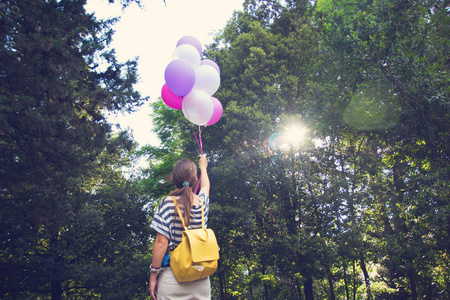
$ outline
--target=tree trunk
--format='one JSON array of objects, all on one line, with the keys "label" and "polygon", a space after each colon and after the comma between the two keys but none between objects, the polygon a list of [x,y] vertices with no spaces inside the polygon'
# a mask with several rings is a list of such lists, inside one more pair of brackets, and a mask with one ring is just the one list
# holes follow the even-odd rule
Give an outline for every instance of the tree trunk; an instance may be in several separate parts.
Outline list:
[{"label": "tree trunk", "polygon": [[[447,254],[446,254],[448,258],[450,255],[450,211],[447,215],[447,225],[446,223],[447,237],[446,248]],[[450,295],[450,284],[447,284],[446,287],[446,294],[449,295]]]},{"label": "tree trunk", "polygon": [[313,291],[313,280],[310,276],[304,283],[305,300],[314,300]]},{"label": "tree trunk", "polygon": [[268,289],[268,287],[266,283],[264,283],[264,289],[265,299],[268,300],[269,300]]},{"label": "tree trunk", "polygon": [[332,275],[328,276],[328,280],[330,292],[330,300],[335,300],[334,288],[333,281],[333,280],[331,276]]},{"label": "tree trunk", "polygon": [[298,298],[299,300],[303,300],[302,292],[301,290],[301,286],[298,280],[295,280],[295,282]]},{"label": "tree trunk", "polygon": [[220,272],[218,277],[219,279],[220,294],[220,298],[221,300],[225,300],[225,291],[224,280],[223,276],[224,278],[223,272]]},{"label": "tree trunk", "polygon": [[446,248],[447,252],[447,256],[450,256],[450,213],[448,213],[447,216],[447,225],[446,223],[447,237],[448,235],[446,246],[447,244]]},{"label": "tree trunk", "polygon": [[219,284],[220,296],[220,300],[226,300],[227,298],[227,290],[225,276],[225,272],[222,267],[222,263],[220,259],[218,262],[218,274]]},{"label": "tree trunk", "polygon": [[51,300],[62,300],[62,282],[60,273],[61,273],[60,265],[62,258],[58,252],[59,236],[59,230],[58,226],[54,225],[55,226],[49,226],[49,229],[52,234],[50,241],[51,256],[53,256],[54,263],[50,266],[51,270],[50,274],[51,286]]},{"label": "tree trunk", "polygon": [[356,279],[356,271],[355,260],[353,260],[353,281],[352,279],[353,283],[353,300],[356,300],[357,287],[356,284],[357,280]]},{"label": "tree trunk", "polygon": [[[249,295],[251,300],[253,300],[253,296],[252,285],[250,281],[249,286]],[[249,276],[251,279],[252,271],[251,273],[251,268],[248,266],[247,265]]]},{"label": "tree trunk", "polygon": [[367,293],[367,299],[370,300],[372,299],[369,275],[365,264],[364,257],[362,253],[360,253],[360,266],[362,271],[364,275],[364,279],[366,287]]},{"label": "tree trunk", "polygon": [[[264,288],[265,299],[268,300],[269,300],[268,289],[268,287],[266,283],[264,282],[263,286]],[[262,264],[262,274],[265,275],[265,264]]]},{"label": "tree trunk", "polygon": [[61,300],[62,298],[62,291],[61,280],[57,279],[52,279],[51,282],[51,300]]},{"label": "tree trunk", "polygon": [[349,300],[350,300],[349,293],[348,285],[347,276],[346,268],[345,263],[343,267],[344,275],[344,284],[346,295],[346,299]]},{"label": "tree trunk", "polygon": [[409,279],[410,283],[411,297],[412,300],[417,300],[417,292],[416,279],[415,272],[413,267],[409,267],[408,274]]}]

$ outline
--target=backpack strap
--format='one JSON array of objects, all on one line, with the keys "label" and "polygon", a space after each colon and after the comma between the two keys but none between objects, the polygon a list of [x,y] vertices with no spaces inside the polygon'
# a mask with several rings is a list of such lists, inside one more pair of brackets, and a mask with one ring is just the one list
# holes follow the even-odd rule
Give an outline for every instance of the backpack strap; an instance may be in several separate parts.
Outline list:
[{"label": "backpack strap", "polygon": [[[183,216],[180,209],[174,196],[171,196],[172,199],[175,205],[175,207],[180,218],[183,226],[185,230],[188,230],[185,224]],[[202,199],[198,199],[200,200],[202,209],[201,210],[202,226],[203,230],[205,228],[204,219],[204,210],[203,203]]]}]

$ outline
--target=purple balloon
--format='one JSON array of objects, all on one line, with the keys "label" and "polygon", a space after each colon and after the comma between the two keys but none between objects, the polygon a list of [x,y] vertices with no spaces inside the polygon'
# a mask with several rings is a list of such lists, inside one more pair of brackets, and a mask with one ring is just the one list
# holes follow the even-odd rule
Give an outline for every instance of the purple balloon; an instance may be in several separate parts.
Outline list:
[{"label": "purple balloon", "polygon": [[176,47],[183,44],[189,44],[193,46],[199,51],[200,57],[202,57],[202,45],[200,41],[196,38],[192,36],[184,36],[178,41]]},{"label": "purple balloon", "polygon": [[218,65],[212,60],[208,59],[205,59],[201,60],[200,66],[201,65],[209,65],[215,68],[219,74],[220,76],[220,69]]},{"label": "purple balloon", "polygon": [[208,122],[207,125],[212,125],[219,121],[221,117],[223,112],[223,108],[221,103],[217,98],[213,97],[211,97],[212,101],[213,101],[214,107],[213,114],[211,118]]},{"label": "purple balloon", "polygon": [[182,103],[183,97],[179,96],[178,96],[171,91],[167,86],[168,85],[164,84],[161,91],[161,95],[162,99],[166,105],[174,109],[178,109],[178,110],[182,109]]},{"label": "purple balloon", "polygon": [[176,59],[169,63],[165,70],[165,81],[167,86],[175,95],[180,96],[184,96],[188,94],[191,90],[195,83],[195,79],[196,77],[194,69],[190,63],[182,59]]}]

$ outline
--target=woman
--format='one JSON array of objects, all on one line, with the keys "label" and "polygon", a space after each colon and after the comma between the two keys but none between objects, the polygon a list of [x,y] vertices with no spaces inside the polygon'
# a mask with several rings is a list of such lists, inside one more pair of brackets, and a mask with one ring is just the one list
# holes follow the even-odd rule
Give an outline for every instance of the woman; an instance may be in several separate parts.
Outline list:
[{"label": "woman", "polygon": [[211,299],[210,281],[208,277],[194,282],[178,282],[169,266],[163,265],[163,259],[169,251],[174,250],[181,241],[184,229],[177,213],[171,196],[175,197],[184,217],[184,221],[187,227],[191,229],[201,228],[202,224],[201,216],[202,204],[204,208],[205,227],[207,223],[209,212],[209,197],[210,183],[207,171],[207,160],[204,154],[199,158],[199,166],[201,174],[201,187],[199,195],[195,195],[192,190],[197,181],[197,169],[195,165],[192,161],[184,159],[176,162],[172,175],[172,181],[177,188],[172,193],[161,202],[150,226],[157,231],[153,252],[152,264],[150,268],[149,291],[154,300],[177,299]]}]

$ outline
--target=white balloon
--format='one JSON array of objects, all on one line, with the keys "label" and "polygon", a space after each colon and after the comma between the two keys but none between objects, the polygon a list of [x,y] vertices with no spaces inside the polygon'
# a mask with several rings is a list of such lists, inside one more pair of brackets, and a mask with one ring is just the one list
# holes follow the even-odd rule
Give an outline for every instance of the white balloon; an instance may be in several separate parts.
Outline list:
[{"label": "white balloon", "polygon": [[220,68],[213,60],[209,59],[202,59],[200,64],[203,65],[209,65],[215,68],[219,74],[220,76]]},{"label": "white balloon", "polygon": [[214,111],[214,104],[212,99],[210,95],[203,91],[199,90],[193,90],[183,98],[182,107],[182,111],[185,117],[191,122],[197,125],[204,125],[208,123],[212,116]]},{"label": "white balloon", "polygon": [[196,78],[193,90],[201,90],[205,92],[211,96],[217,91],[220,85],[220,76],[216,69],[209,65],[201,65],[195,69]]},{"label": "white balloon", "polygon": [[174,60],[179,59],[183,59],[187,61],[195,68],[199,66],[201,61],[201,59],[200,55],[198,51],[194,46],[187,44],[183,44],[175,48],[172,59]]}]

